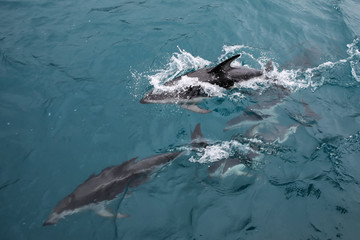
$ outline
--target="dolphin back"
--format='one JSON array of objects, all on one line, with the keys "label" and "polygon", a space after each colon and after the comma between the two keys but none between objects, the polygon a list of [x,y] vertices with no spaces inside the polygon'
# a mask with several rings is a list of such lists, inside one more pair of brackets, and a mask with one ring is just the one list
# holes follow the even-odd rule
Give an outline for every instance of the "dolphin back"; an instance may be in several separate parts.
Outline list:
[{"label": "dolphin back", "polygon": [[142,172],[151,171],[154,167],[158,167],[167,163],[173,160],[177,157],[183,152],[180,151],[176,151],[178,152],[173,152],[161,154],[150,157],[143,159],[142,160],[137,162],[131,166],[131,171],[134,172],[140,173]]},{"label": "dolphin back", "polygon": [[80,211],[80,209],[89,205],[111,200],[115,198],[120,194],[126,191],[127,187],[135,187],[145,182],[151,173],[155,168],[165,164],[173,160],[183,152],[172,152],[157,155],[143,159],[138,161],[134,158],[121,164],[103,169],[100,173],[96,175],[94,174],[81,184],[71,193],[58,203],[43,225],[52,225],[57,223],[62,218],[67,215]]}]

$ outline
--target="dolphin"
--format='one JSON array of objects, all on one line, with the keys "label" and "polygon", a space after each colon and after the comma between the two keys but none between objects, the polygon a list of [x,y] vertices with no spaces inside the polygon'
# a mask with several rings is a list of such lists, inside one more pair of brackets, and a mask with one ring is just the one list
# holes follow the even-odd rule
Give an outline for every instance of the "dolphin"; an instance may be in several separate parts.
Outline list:
[{"label": "dolphin", "polygon": [[305,112],[303,113],[297,113],[289,111],[288,112],[288,116],[292,119],[304,126],[307,127],[312,127],[315,123],[316,125],[317,121],[321,120],[321,116],[320,116],[311,109],[308,103],[306,103],[303,99],[302,102]]},{"label": "dolphin", "polygon": [[255,138],[260,139],[266,143],[282,143],[286,141],[289,137],[291,135],[295,133],[298,129],[300,125],[296,123],[292,124],[288,126],[283,126],[278,124],[272,123],[267,123],[263,122],[255,125],[246,131],[245,136],[248,138]]},{"label": "dolphin", "polygon": [[224,132],[228,130],[236,127],[240,125],[241,124],[249,123],[251,124],[255,123],[260,122],[267,118],[272,117],[271,115],[262,113],[263,112],[258,112],[254,110],[249,109],[245,109],[242,114],[235,118],[234,118],[227,122],[226,126],[223,131],[225,131]]},{"label": "dolphin", "polygon": [[[164,86],[175,87],[173,91],[153,90],[140,100],[140,103],[144,104],[153,103],[172,103],[181,105],[182,108],[198,113],[208,113],[212,111],[200,108],[197,104],[205,98],[209,98],[211,97],[204,89],[201,85],[201,83],[206,83],[227,89],[231,89],[235,83],[248,80],[263,75],[263,71],[243,66],[239,67],[233,67],[229,65],[241,55],[238,53],[237,55],[233,56],[214,67],[210,67],[201,69],[187,73],[165,83]],[[198,80],[196,84],[188,86],[180,86],[180,80],[187,78],[194,78]],[[272,70],[271,61],[266,65],[266,70]],[[176,86],[179,86],[177,89]]]},{"label": "dolphin", "polygon": [[[122,193],[126,192],[129,187],[135,187],[145,182],[154,171],[161,166],[175,159],[183,152],[178,151],[176,152],[164,153],[136,161],[136,158],[131,159],[119,165],[106,168],[96,175],[91,175],[86,181],[81,184],[71,193],[59,202],[50,214],[47,219],[43,224],[43,226],[56,224],[61,219],[68,215],[90,209],[95,211],[100,215],[106,217],[115,217],[114,214],[105,208],[105,203],[114,199]],[[129,215],[123,215],[118,212],[117,217],[126,217]]]}]

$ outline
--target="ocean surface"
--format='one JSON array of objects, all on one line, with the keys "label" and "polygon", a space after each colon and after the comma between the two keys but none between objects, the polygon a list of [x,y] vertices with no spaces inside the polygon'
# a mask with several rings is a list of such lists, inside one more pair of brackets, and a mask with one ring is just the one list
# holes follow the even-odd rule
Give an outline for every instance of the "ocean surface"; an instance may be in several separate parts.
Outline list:
[{"label": "ocean surface", "polygon": [[[162,1],[158,0],[128,1],[118,0],[84,1],[0,0],[0,239],[289,239],[359,239],[360,229],[360,2],[356,0],[245,1]],[[57,203],[93,174],[98,174],[104,168],[120,164],[135,157],[140,159],[180,149],[184,154],[154,172],[146,182],[129,190],[108,205],[111,210],[131,215],[121,219],[100,217],[92,211],[84,211],[67,216],[55,225],[41,226]],[[242,55],[232,64],[264,70],[267,62],[272,60],[274,69],[266,75],[240,83],[229,91],[215,85],[206,90],[211,97],[200,102],[200,107],[212,111],[207,114],[194,113],[176,104],[143,104],[139,102],[150,90],[164,87],[164,83],[182,74],[205,67],[211,67],[236,54]],[[199,122],[207,146],[191,147],[191,132]],[[255,105],[264,117],[261,121],[236,121]],[[225,172],[225,165],[212,172],[213,168],[230,159],[238,159],[243,162]]]}]

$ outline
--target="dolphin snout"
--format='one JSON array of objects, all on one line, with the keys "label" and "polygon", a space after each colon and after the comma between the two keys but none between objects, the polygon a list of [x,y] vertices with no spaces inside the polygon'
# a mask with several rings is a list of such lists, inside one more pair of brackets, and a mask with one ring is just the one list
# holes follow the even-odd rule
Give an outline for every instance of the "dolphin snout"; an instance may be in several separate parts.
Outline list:
[{"label": "dolphin snout", "polygon": [[50,221],[46,221],[41,225],[44,226],[54,225],[56,223],[48,222]]},{"label": "dolphin snout", "polygon": [[54,221],[54,220],[49,217],[42,225],[43,226],[48,226],[53,225],[57,223],[57,220]]},{"label": "dolphin snout", "polygon": [[145,99],[146,98],[142,98],[140,101],[141,104],[146,104],[147,103]]},{"label": "dolphin snout", "polygon": [[55,213],[51,213],[47,219],[42,225],[43,226],[48,226],[53,225],[57,223],[59,221],[60,217],[59,215]]},{"label": "dolphin snout", "polygon": [[150,102],[151,98],[152,90],[151,92],[144,96],[140,101],[141,104],[148,104],[152,102]]},{"label": "dolphin snout", "polygon": [[149,103],[149,99],[147,96],[143,98],[140,100],[141,105],[142,104],[149,104],[150,102]]}]

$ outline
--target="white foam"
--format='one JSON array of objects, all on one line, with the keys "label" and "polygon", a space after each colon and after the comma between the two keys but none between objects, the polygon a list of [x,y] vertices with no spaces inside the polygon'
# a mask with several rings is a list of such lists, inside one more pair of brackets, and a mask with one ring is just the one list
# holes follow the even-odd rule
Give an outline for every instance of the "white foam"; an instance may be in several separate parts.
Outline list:
[{"label": "white foam", "polygon": [[190,162],[207,163],[216,162],[220,160],[229,158],[230,157],[236,153],[240,151],[244,153],[248,152],[251,148],[247,145],[248,144],[244,145],[235,140],[230,140],[232,141],[224,141],[216,144],[210,145],[205,148],[200,148],[198,154],[197,152],[196,157],[192,156],[189,160]]},{"label": "white foam", "polygon": [[242,101],[241,100],[245,98],[245,95],[239,92],[236,92],[230,95],[228,95],[230,100],[237,103],[238,102]]},{"label": "white foam", "polygon": [[[351,71],[352,75],[356,80],[358,82],[360,82],[360,76],[357,74],[360,74],[360,68],[359,64],[356,64],[359,62],[360,52],[358,48],[357,49],[357,45],[359,42],[359,37],[352,42],[352,43],[347,45],[348,48],[347,53],[350,57],[348,58],[351,58],[349,62],[350,62]],[[353,59],[354,57],[355,59],[355,60]],[[357,60],[356,58],[357,56]]]},{"label": "white foam", "polygon": [[246,81],[238,82],[240,83],[235,83],[235,86],[233,87],[247,89],[259,90],[263,90],[269,87],[272,83],[268,81],[264,81],[264,77],[262,76],[258,77],[256,77]]}]

